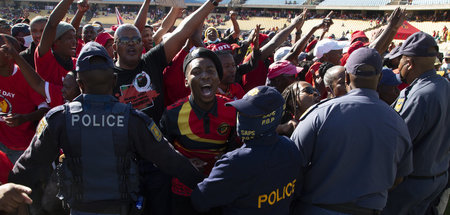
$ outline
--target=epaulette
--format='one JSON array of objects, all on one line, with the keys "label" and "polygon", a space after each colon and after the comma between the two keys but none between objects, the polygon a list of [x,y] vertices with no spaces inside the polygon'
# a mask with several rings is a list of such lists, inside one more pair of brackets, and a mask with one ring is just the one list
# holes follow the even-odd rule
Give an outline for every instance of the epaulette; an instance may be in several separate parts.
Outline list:
[{"label": "epaulette", "polygon": [[146,125],[147,125],[154,121],[147,115],[141,111],[140,110],[132,109],[130,110],[130,114],[131,114],[140,118],[145,121]]},{"label": "epaulette", "polygon": [[319,105],[320,105],[329,101],[333,99],[334,98],[327,99],[329,98],[322,100],[316,104],[311,106],[303,113],[299,119],[299,121],[301,121],[305,119],[311,112],[319,107]]},{"label": "epaulette", "polygon": [[152,134],[156,141],[160,142],[161,141],[163,137],[162,133],[156,123],[151,118],[141,111],[134,109],[133,108],[130,112],[130,114],[132,114],[144,120],[145,122],[145,124],[150,133]]},{"label": "epaulette", "polygon": [[65,105],[59,105],[61,106],[57,106],[53,108],[46,113],[45,118],[49,118],[56,113],[59,112],[63,111],[65,109],[64,106]]}]

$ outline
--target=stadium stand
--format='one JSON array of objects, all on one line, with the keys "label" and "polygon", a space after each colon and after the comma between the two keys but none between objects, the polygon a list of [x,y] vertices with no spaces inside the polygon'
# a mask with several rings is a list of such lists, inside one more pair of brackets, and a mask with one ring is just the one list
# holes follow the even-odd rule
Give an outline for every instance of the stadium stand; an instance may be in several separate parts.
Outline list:
[{"label": "stadium stand", "polygon": [[301,5],[306,1],[304,0],[248,0],[243,4],[246,5]]},{"label": "stadium stand", "polygon": [[379,6],[386,5],[391,1],[389,0],[325,0],[318,5],[323,6],[356,6],[354,5],[363,6]]},{"label": "stadium stand", "polygon": [[450,4],[450,0],[413,0],[412,3],[412,5],[435,5]]},{"label": "stadium stand", "polygon": [[[206,1],[202,0],[185,0],[185,3],[188,4],[202,4]],[[228,4],[231,0],[224,0],[219,4],[224,5]]]}]

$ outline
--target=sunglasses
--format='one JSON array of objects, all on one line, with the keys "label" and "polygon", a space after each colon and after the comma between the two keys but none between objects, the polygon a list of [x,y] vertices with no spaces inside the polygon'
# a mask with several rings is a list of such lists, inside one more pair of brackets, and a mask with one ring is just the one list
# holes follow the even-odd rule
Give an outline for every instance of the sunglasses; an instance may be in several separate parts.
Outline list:
[{"label": "sunglasses", "polygon": [[136,36],[131,38],[127,37],[123,37],[119,38],[118,39],[117,43],[121,45],[136,45],[141,43],[142,41],[142,39],[138,36]]}]

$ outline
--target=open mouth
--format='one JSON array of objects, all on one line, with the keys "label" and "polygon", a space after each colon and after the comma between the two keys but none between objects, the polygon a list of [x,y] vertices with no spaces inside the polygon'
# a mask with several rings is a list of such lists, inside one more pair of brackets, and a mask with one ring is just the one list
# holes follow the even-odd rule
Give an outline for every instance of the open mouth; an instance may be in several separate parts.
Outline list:
[{"label": "open mouth", "polygon": [[203,96],[210,96],[214,94],[214,91],[213,93],[211,85],[207,84],[208,85],[203,85],[201,88],[201,92]]}]

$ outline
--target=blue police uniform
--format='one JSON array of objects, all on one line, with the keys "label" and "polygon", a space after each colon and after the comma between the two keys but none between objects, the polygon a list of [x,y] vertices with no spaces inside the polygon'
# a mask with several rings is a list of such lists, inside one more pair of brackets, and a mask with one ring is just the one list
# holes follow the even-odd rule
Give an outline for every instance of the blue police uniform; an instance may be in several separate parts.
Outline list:
[{"label": "blue police uniform", "polygon": [[449,103],[450,93],[450,83],[439,75],[437,75],[435,70],[431,70],[424,73],[410,84],[410,86],[401,91],[399,96],[392,106],[401,116],[405,121],[409,129],[413,145],[413,158],[414,170],[408,178],[401,184],[389,193],[389,200],[384,213],[387,214],[424,214],[431,201],[436,198],[445,187],[447,183],[447,171],[449,167],[450,132],[448,132],[450,125],[450,107]]},{"label": "blue police uniform", "polygon": [[[289,214],[289,207],[294,195],[294,189],[299,185],[302,159],[298,149],[292,141],[285,137],[276,134],[275,129],[280,122],[283,109],[284,100],[275,88],[265,86],[256,88],[250,91],[240,100],[228,103],[234,106],[238,111],[238,134],[244,142],[243,146],[222,156],[216,163],[209,176],[195,188],[191,195],[191,199],[195,208],[200,211],[207,211],[211,208],[221,206],[224,215],[235,215],[270,214],[285,215]],[[277,111],[272,110],[254,118],[241,116],[246,112],[238,103],[248,105],[256,116],[259,108],[248,97],[258,97],[264,101],[258,104],[268,106],[269,111],[275,104]],[[254,123],[249,123],[252,119]]]},{"label": "blue police uniform", "polygon": [[[51,109],[40,122],[35,135],[30,145],[17,162],[10,177],[10,181],[28,186],[32,189],[39,185],[40,176],[46,174],[42,169],[48,168],[59,154],[61,148],[66,158],[58,171],[61,187],[57,197],[64,198],[69,205],[72,214],[86,215],[91,214],[118,214],[122,215],[133,214],[141,209],[143,199],[139,198],[136,161],[142,158],[155,163],[161,170],[178,177],[187,185],[192,187],[204,177],[190,163],[187,159],[180,155],[167,143],[155,123],[142,112],[132,109],[130,105],[120,103],[111,95],[81,94],[73,102]],[[101,45],[95,42],[90,42],[83,47],[77,62],[77,70],[86,88],[91,87],[88,72],[95,72],[99,76],[104,74],[104,83],[112,83],[113,71],[113,63],[106,51]]]},{"label": "blue police uniform", "polygon": [[[408,175],[412,170],[411,144],[406,125],[403,121],[387,104],[380,100],[375,90],[359,88],[354,89],[344,96],[315,105],[307,116],[302,119],[291,138],[303,151],[307,163],[302,191],[300,195],[301,202],[295,207],[301,207],[305,210],[309,210],[314,205],[332,205],[350,203],[357,207],[380,210],[384,208],[387,197],[387,190],[393,185],[396,178]],[[313,210],[308,214],[322,214]]]},{"label": "blue police uniform", "polygon": [[137,169],[133,167],[133,160],[142,158],[151,161],[170,174],[175,175],[181,175],[180,180],[192,187],[204,177],[183,157],[177,153],[173,149],[161,135],[157,129],[156,124],[142,112],[132,109],[127,105],[119,103],[113,96],[91,95],[84,94],[76,98],[74,102],[52,109],[41,121],[33,141],[14,167],[9,180],[32,187],[38,186],[37,182],[40,168],[47,167],[58,157],[60,147],[65,152],[67,167],[63,173],[65,185],[63,189],[64,197],[71,207],[73,213],[83,214],[88,213],[115,214],[123,214],[124,207],[131,211],[129,203],[137,201],[137,194],[134,189],[137,182],[131,181]]}]

